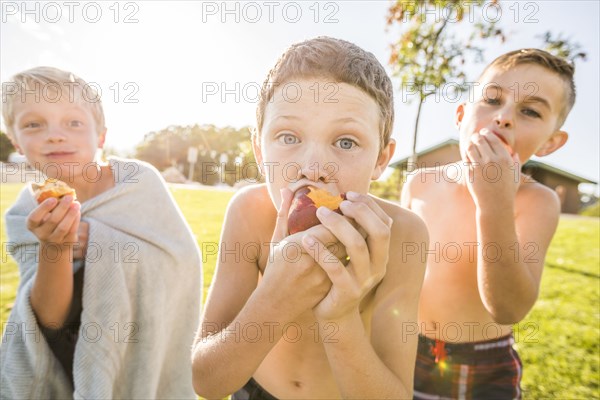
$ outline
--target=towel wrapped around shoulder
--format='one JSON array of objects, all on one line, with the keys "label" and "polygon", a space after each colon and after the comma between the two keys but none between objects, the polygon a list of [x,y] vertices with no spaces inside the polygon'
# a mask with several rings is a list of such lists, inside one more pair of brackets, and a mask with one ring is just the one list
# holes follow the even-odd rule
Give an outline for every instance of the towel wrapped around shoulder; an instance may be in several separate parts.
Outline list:
[{"label": "towel wrapped around shoulder", "polygon": [[41,333],[30,303],[30,292],[37,272],[39,244],[37,239],[26,227],[27,216],[37,205],[29,186],[25,187],[6,215],[8,249],[19,265],[20,282],[15,302],[3,334],[0,352],[0,392],[3,398],[39,399],[58,398],[105,399],[196,398],[192,388],[191,365],[191,348],[200,313],[201,299],[201,256],[194,236],[157,170],[153,167],[140,161],[111,158],[110,163],[116,186],[81,204],[82,220],[89,223],[88,247],[85,262],[81,322],[74,358],[73,372],[74,388]]}]

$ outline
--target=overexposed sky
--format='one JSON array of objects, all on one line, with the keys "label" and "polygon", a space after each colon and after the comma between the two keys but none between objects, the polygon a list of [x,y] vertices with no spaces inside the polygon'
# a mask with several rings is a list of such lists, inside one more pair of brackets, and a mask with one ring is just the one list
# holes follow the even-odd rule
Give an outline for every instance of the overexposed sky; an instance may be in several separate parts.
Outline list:
[{"label": "overexposed sky", "polygon": [[[46,2],[0,1],[0,78],[4,82],[17,72],[39,65],[49,65],[72,71],[100,88],[109,130],[107,145],[125,151],[133,149],[147,133],[172,125],[203,124],[241,126],[254,124],[257,89],[280,54],[292,43],[315,36],[328,35],[351,41],[376,55],[388,71],[389,46],[397,35],[397,27],[386,30],[385,19],[389,1],[305,1],[211,2],[189,1],[107,1],[89,2],[67,1]],[[599,180],[599,82],[600,30],[598,22],[600,10],[598,1],[501,1],[502,13],[498,16],[493,9],[488,9],[488,18],[498,19],[507,36],[505,45],[490,41],[486,54],[486,62],[507,51],[525,47],[539,47],[542,39],[534,37],[550,29],[580,43],[588,56],[588,62],[578,62],[576,71],[577,101],[564,127],[571,135],[567,145],[543,161],[593,180]],[[441,99],[428,99],[422,110],[418,149],[429,147],[449,138],[458,138],[453,122],[454,110],[457,104]],[[399,142],[394,160],[407,156],[411,150],[416,103],[406,104],[396,79],[396,118],[393,137]],[[474,64],[467,67],[468,77],[474,80],[485,64]]]}]

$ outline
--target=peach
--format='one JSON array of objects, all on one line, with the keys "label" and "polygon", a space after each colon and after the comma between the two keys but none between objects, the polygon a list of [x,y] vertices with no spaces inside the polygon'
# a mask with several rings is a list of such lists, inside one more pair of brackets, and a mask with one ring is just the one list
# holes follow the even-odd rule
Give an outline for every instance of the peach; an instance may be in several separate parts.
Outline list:
[{"label": "peach", "polygon": [[323,189],[310,186],[299,189],[295,194],[288,216],[288,232],[292,234],[306,230],[321,223],[318,218],[316,212],[319,207],[324,206],[337,213],[342,214],[339,208],[340,204],[345,198],[345,194],[336,196]]},{"label": "peach", "polygon": [[48,178],[43,185],[31,184],[34,192],[34,196],[40,205],[45,199],[52,197],[59,199],[66,195],[71,195],[76,200],[76,194],[75,190],[71,188],[68,184],[62,181],[56,179]]}]

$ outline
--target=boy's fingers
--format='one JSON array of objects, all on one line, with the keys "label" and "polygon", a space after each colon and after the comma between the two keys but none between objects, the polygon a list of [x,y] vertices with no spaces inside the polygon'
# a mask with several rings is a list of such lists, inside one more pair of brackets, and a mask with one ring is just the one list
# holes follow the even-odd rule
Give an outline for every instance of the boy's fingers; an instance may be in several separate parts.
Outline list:
[{"label": "boy's fingers", "polygon": [[390,227],[393,221],[377,203],[371,196],[365,195],[360,194],[355,192],[348,192],[346,195],[348,201],[353,203],[360,202],[365,204],[376,214],[379,219]]},{"label": "boy's fingers", "polygon": [[373,209],[369,208],[367,204],[360,202],[353,203],[346,201],[341,204],[344,214],[354,219],[358,224],[364,228],[367,234],[367,242],[372,266],[373,265],[378,267],[387,265],[390,235],[391,219],[387,215],[385,222],[374,216],[375,213]]},{"label": "boy's fingers", "polygon": [[27,227],[29,230],[34,229],[44,222],[46,217],[52,209],[56,206],[57,202],[57,198],[49,198],[44,200],[41,204],[32,211],[27,219]]},{"label": "boy's fingers", "polygon": [[490,161],[490,157],[494,155],[495,153],[491,147],[486,135],[480,134],[476,134],[471,137],[471,140],[478,152],[480,156],[482,161],[486,163]]},{"label": "boy's fingers", "polygon": [[68,235],[72,234],[76,234],[79,224],[79,213],[80,207],[79,203],[73,203],[68,209],[64,217],[57,225],[54,229],[51,236],[54,241],[63,241]]},{"label": "boy's fingers", "polygon": [[370,250],[365,240],[362,236],[352,225],[346,218],[336,213],[329,210],[325,207],[320,207],[317,212],[317,215],[322,224],[331,231],[346,248],[346,252],[351,261],[352,265],[355,267],[352,271],[359,280],[365,279],[370,273]]},{"label": "boy's fingers", "polygon": [[323,244],[311,235],[307,235],[303,237],[302,244],[306,251],[321,267],[324,270],[334,286],[341,287],[348,287],[352,286],[352,278],[344,266],[335,255],[328,250]]},{"label": "boy's fingers", "polygon": [[[477,163],[481,164],[482,161],[480,152],[476,145],[472,140],[471,142],[466,149],[466,153],[469,160],[471,164],[473,164]],[[475,165],[471,165],[472,167],[476,167]]]},{"label": "boy's fingers", "polygon": [[67,195],[62,198],[59,202],[57,206],[51,211],[48,221],[54,224],[59,224],[63,219],[69,210],[71,205],[74,201],[73,196]]},{"label": "boy's fingers", "polygon": [[280,190],[281,198],[281,205],[278,211],[277,216],[276,223],[273,235],[272,242],[278,242],[288,236],[288,216],[290,208],[292,203],[293,197],[293,192],[288,188],[284,188]]}]

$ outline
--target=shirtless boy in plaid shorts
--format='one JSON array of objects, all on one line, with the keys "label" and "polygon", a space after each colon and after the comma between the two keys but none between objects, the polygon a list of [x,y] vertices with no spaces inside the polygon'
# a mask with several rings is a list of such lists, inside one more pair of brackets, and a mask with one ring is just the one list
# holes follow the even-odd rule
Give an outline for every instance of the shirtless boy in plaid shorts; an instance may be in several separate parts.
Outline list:
[{"label": "shirtless boy in plaid shorts", "polygon": [[513,347],[512,325],[522,320],[532,308],[538,295],[545,255],[558,223],[560,203],[557,193],[521,174],[521,165],[533,155],[545,156],[559,149],[567,141],[567,133],[560,129],[575,101],[574,68],[564,60],[537,49],[522,49],[504,54],[491,63],[480,76],[473,100],[456,108],[456,123],[459,130],[461,161],[433,169],[423,169],[413,174],[403,189],[402,204],[423,218],[430,232],[431,248],[446,249],[439,254],[430,254],[419,306],[419,343],[415,374],[414,399],[460,398],[465,399],[497,399],[520,398],[521,361]]}]

